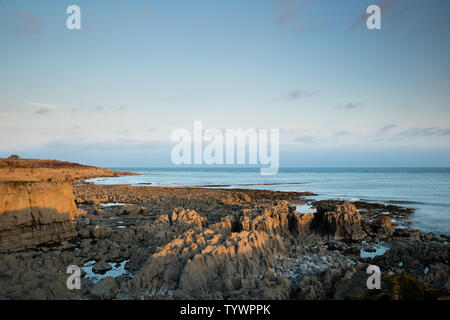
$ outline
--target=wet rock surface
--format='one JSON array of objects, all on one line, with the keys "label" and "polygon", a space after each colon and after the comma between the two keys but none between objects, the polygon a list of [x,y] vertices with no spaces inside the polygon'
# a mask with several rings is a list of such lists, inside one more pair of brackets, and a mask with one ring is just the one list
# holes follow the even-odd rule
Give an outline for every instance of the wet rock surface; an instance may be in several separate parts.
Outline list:
[{"label": "wet rock surface", "polygon": [[[0,254],[0,299],[324,299],[379,298],[400,299],[409,297],[400,289],[406,280],[396,277],[406,273],[423,298],[438,298],[449,294],[449,246],[447,237],[421,233],[407,228],[398,229],[392,221],[408,215],[408,210],[399,207],[338,201],[314,202],[317,212],[304,214],[296,211],[293,205],[307,202],[303,197],[311,193],[246,190],[77,185],[73,187],[79,211],[83,209],[86,214],[75,216],[76,236],[71,239],[51,245],[47,244],[17,252]],[[379,265],[383,276],[383,292],[368,291],[366,284],[367,276],[366,269],[369,264]],[[81,290],[69,290],[65,284],[69,275],[65,272],[70,264],[80,266],[82,270]]]}]

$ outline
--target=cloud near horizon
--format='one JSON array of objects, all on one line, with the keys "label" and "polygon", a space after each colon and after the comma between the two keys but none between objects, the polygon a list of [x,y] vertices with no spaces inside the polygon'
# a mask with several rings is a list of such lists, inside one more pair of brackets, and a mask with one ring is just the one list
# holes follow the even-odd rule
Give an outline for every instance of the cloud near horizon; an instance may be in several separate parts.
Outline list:
[{"label": "cloud near horizon", "polygon": [[339,131],[335,133],[334,136],[346,136],[351,134],[351,132],[347,131]]},{"label": "cloud near horizon", "polygon": [[443,128],[435,126],[433,127],[420,128],[414,127],[416,128],[410,128],[400,132],[394,135],[394,138],[398,138],[401,139],[405,138],[424,137],[440,136],[442,137],[446,136],[450,136],[450,128]]},{"label": "cloud near horizon", "polygon": [[387,125],[377,130],[376,134],[374,134],[378,136],[383,134],[396,128],[397,128],[397,125],[392,124],[388,124],[390,125]]},{"label": "cloud near horizon", "polygon": [[51,112],[51,109],[47,108],[42,108],[37,110],[33,113],[39,115],[43,115]]},{"label": "cloud near horizon", "polygon": [[343,105],[337,105],[336,108],[337,109],[349,110],[358,109],[363,107],[363,103],[361,102],[349,102]]},{"label": "cloud near horizon", "polygon": [[57,108],[55,105],[44,103],[29,101],[31,102],[27,102],[28,105],[39,107],[34,113],[34,114],[39,115],[44,115],[49,113],[53,110]]},{"label": "cloud near horizon", "polygon": [[311,91],[307,91],[300,89],[296,89],[288,92],[287,97],[292,100],[298,99],[301,98],[307,98],[313,96],[317,94],[317,92]]}]

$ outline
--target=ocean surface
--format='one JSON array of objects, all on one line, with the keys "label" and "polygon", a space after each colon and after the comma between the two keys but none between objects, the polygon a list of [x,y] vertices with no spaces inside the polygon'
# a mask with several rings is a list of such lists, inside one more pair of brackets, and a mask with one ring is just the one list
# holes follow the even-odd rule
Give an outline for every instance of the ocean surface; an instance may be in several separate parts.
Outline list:
[{"label": "ocean surface", "polygon": [[[177,167],[173,168],[110,168],[115,170],[133,172],[141,175],[135,176],[125,176],[110,178],[97,178],[89,180],[98,184],[120,184],[166,186],[206,186],[223,185],[227,188],[241,188],[262,189],[284,191],[309,191],[319,194],[312,199],[343,199],[353,201],[357,200],[397,205],[414,208],[416,212],[411,216],[412,227],[427,232],[450,234],[450,168],[280,168],[279,174],[271,176],[261,176],[258,168],[227,167],[189,168]],[[260,185],[272,183],[278,185]]]}]

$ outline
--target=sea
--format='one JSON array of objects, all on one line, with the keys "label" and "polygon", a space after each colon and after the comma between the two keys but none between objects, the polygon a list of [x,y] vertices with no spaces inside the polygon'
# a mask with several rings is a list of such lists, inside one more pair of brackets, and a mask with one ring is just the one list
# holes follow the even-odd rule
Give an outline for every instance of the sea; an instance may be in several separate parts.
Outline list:
[{"label": "sea", "polygon": [[332,199],[373,202],[403,206],[416,209],[410,220],[413,228],[426,232],[432,232],[438,235],[443,234],[450,235],[450,168],[280,168],[278,174],[270,176],[261,176],[259,168],[253,167],[180,167],[150,168],[112,168],[114,170],[131,172],[139,174],[134,176],[124,176],[108,178],[96,178],[88,180],[97,184],[127,184],[137,186],[189,186],[254,189],[261,189],[281,191],[309,191],[318,194],[308,199],[315,200]]}]

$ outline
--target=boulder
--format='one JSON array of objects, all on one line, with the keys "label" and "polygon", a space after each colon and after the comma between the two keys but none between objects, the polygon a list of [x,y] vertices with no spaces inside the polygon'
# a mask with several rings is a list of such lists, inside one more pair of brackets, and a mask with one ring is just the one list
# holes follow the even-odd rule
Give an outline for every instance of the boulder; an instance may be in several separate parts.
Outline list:
[{"label": "boulder", "polygon": [[386,238],[391,237],[394,233],[395,229],[392,225],[392,221],[391,217],[387,216],[380,216],[375,219],[375,220],[371,225],[371,229],[375,231],[375,232],[379,238]]},{"label": "boulder", "polygon": [[137,215],[143,213],[143,211],[140,207],[136,205],[131,204],[129,205],[125,205],[122,209],[119,214],[122,215]]},{"label": "boulder", "polygon": [[97,274],[104,274],[108,271],[112,269],[111,265],[103,261],[100,261],[93,266],[92,271]]},{"label": "boulder", "polygon": [[171,214],[161,216],[159,220],[172,224],[176,222],[182,222],[187,224],[193,227],[198,227],[200,228],[206,225],[207,219],[199,214],[194,210],[186,209],[179,207],[175,208]]},{"label": "boulder", "polygon": [[313,223],[314,227],[326,235],[336,240],[361,240],[365,235],[361,227],[361,217],[354,204],[347,201],[328,201],[320,201],[315,203],[317,210],[315,214]]}]

